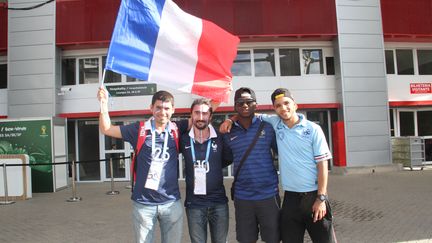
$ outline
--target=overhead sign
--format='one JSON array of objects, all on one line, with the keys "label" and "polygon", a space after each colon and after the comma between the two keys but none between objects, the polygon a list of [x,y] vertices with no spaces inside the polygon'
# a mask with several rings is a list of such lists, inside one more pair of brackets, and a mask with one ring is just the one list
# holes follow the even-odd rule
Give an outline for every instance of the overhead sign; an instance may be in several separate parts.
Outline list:
[{"label": "overhead sign", "polygon": [[152,83],[149,83],[145,84],[124,85],[107,85],[106,87],[108,91],[112,97],[136,96],[153,95],[157,90],[156,84]]},{"label": "overhead sign", "polygon": [[432,83],[410,83],[410,93],[413,94],[431,94],[432,92]]}]

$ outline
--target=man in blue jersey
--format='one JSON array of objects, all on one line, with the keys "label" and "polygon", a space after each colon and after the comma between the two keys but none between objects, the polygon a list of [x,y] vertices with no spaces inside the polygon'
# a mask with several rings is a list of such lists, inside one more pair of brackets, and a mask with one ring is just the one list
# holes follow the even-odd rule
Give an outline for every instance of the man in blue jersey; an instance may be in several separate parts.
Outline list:
[{"label": "man in blue jersey", "polygon": [[[257,242],[259,232],[263,241],[269,243],[279,242],[279,214],[280,200],[278,190],[278,176],[273,164],[272,149],[276,151],[276,146],[275,133],[270,124],[265,123],[263,129],[260,133],[257,142],[242,166],[236,179],[235,187],[234,199],[237,241],[241,243],[246,243]],[[253,141],[262,121],[255,116],[256,102],[256,97],[254,91],[249,88],[240,88],[235,93],[234,101],[238,119],[233,125],[231,132],[224,135],[224,141],[232,151],[234,164],[234,173],[238,170],[239,164],[241,159],[248,147]]]},{"label": "man in blue jersey", "polygon": [[271,98],[274,108],[278,116],[262,115],[263,120],[271,123],[276,133],[279,156],[280,170],[282,186],[285,193],[281,213],[281,235],[282,241],[286,243],[297,242],[303,242],[305,229],[307,230],[313,242],[322,242],[324,243],[333,241],[332,217],[327,195],[328,171],[328,160],[332,158],[323,132],[320,126],[306,119],[303,115],[296,112],[297,105],[288,89],[283,88],[279,88],[272,93]]},{"label": "man in blue jersey", "polygon": [[152,243],[156,221],[159,220],[161,231],[161,238],[163,243],[181,243],[183,224],[183,208],[181,204],[178,182],[178,154],[176,142],[177,127],[169,120],[174,112],[174,98],[169,92],[163,91],[159,91],[154,94],[152,100],[150,107],[153,117],[147,121],[142,128],[139,123],[121,126],[112,125],[110,119],[108,111],[108,96],[106,90],[101,87],[98,93],[98,97],[101,107],[99,122],[100,129],[104,135],[123,139],[128,142],[135,148],[140,136],[144,136],[145,139],[142,147],[137,155],[136,168],[136,179],[131,198],[133,201],[133,223],[137,242]]},{"label": "man in blue jersey", "polygon": [[207,226],[209,224],[211,243],[226,243],[227,239],[229,221],[228,200],[226,196],[225,189],[223,182],[223,168],[232,162],[232,154],[224,146],[222,136],[210,125],[213,111],[211,103],[208,99],[201,98],[194,100],[191,106],[191,118],[193,126],[188,133],[182,135],[180,142],[180,148],[185,160],[186,188],[186,198],[185,202],[186,212],[191,243],[198,243],[207,242]]}]

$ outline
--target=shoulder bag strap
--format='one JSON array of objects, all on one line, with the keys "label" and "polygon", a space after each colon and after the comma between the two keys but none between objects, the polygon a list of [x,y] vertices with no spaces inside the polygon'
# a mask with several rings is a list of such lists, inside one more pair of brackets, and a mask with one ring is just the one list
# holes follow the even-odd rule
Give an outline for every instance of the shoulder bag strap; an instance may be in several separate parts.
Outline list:
[{"label": "shoulder bag strap", "polygon": [[136,161],[138,154],[140,151],[144,143],[146,138],[146,134],[145,125],[144,121],[140,121],[140,125],[139,126],[137,143],[133,156],[131,159],[131,177],[132,175],[131,184],[131,190],[133,191],[134,184],[136,179]]},{"label": "shoulder bag strap", "polygon": [[242,157],[240,161],[239,167],[237,169],[234,177],[233,186],[237,180],[237,178],[239,174],[240,170],[246,159],[249,155],[251,151],[255,145],[261,132],[262,131],[264,126],[264,122],[261,121],[261,123],[255,136],[254,139],[250,145],[247,150]]}]

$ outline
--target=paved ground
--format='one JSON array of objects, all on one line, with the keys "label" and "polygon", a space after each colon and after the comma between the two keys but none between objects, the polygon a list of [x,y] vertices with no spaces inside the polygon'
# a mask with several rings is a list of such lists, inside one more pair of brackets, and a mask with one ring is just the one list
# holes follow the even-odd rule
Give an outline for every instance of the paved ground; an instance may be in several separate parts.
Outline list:
[{"label": "paved ground", "polygon": [[[335,228],[339,242],[432,242],[432,169],[420,171],[379,172],[356,175],[330,175],[329,193],[335,216]],[[133,242],[131,224],[131,203],[129,199],[130,191],[125,188],[126,183],[115,183],[115,189],[120,191],[119,195],[113,196],[105,195],[105,192],[110,190],[110,183],[81,183],[77,185],[78,196],[82,197],[82,201],[73,203],[65,202],[71,195],[71,188],[65,189],[55,193],[42,193],[34,194],[32,199],[5,206],[0,206],[0,242]],[[230,202],[230,221],[229,242],[236,242],[235,238],[232,202]],[[183,242],[189,242],[186,223],[185,224]],[[184,196],[184,182],[181,182],[182,194]],[[231,180],[226,180],[228,190]]]}]

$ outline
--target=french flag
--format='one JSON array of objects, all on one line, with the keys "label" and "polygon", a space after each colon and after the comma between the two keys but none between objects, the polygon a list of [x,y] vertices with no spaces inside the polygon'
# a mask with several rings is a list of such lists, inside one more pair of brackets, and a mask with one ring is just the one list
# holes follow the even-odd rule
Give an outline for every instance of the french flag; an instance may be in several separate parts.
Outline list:
[{"label": "french flag", "polygon": [[122,0],[112,36],[107,58],[106,69],[182,91],[195,94],[222,102],[227,102],[231,88],[232,75],[230,70],[234,59],[236,55],[239,38],[227,32],[213,23],[193,16],[183,11],[172,0]]}]

